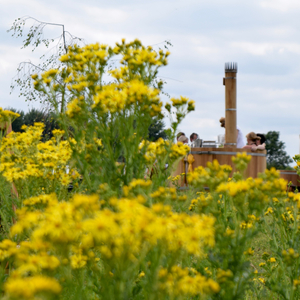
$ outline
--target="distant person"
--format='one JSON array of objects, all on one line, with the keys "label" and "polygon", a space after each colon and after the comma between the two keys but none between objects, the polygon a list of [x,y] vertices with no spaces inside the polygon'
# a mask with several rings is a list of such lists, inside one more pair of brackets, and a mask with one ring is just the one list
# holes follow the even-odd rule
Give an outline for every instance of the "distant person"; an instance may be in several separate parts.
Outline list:
[{"label": "distant person", "polygon": [[264,150],[266,149],[266,145],[265,143],[266,139],[264,135],[259,133],[255,134],[259,137],[260,137],[260,139],[256,139],[256,144],[252,146],[251,150],[254,152],[254,151],[259,150]]},{"label": "distant person", "polygon": [[202,141],[203,140],[199,139],[199,137],[197,133],[192,133],[190,136],[191,148],[197,148],[202,147]]},{"label": "distant person", "polygon": [[177,141],[178,141],[178,140],[181,136],[185,136],[185,133],[181,132],[179,132],[176,137]]},{"label": "distant person", "polygon": [[[243,148],[245,145],[242,132],[241,131],[237,126],[237,138],[236,147],[239,148]],[[225,128],[225,118],[223,117],[221,118],[219,119],[221,120],[219,120],[221,124],[219,125],[224,128]]]},{"label": "distant person", "polygon": [[181,135],[177,140],[178,142],[182,142],[183,144],[187,144],[188,143],[188,139],[185,135]]},{"label": "distant person", "polygon": [[262,139],[253,132],[251,132],[246,135],[247,141],[247,145],[246,145],[242,148],[248,148],[252,149],[252,147],[256,147],[256,141]]},{"label": "distant person", "polygon": [[193,132],[190,136],[190,141],[191,143],[198,138],[198,134],[194,133]]}]

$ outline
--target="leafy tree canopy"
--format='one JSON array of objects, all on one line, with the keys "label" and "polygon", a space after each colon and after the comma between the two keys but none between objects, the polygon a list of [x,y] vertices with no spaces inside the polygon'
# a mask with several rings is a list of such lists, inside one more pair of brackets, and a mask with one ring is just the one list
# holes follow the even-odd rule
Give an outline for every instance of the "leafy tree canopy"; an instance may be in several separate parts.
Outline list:
[{"label": "leafy tree canopy", "polygon": [[148,135],[148,140],[153,142],[158,140],[160,138],[167,139],[167,135],[165,130],[164,129],[165,125],[163,121],[158,119],[159,118],[153,118],[152,122],[148,129],[149,137]]},{"label": "leafy tree canopy", "polygon": [[290,169],[289,164],[293,162],[291,158],[284,149],[285,149],[285,143],[279,140],[279,137],[280,133],[276,131],[269,131],[266,135],[266,139],[267,161],[267,168],[270,169],[271,167],[275,167],[277,169]]}]

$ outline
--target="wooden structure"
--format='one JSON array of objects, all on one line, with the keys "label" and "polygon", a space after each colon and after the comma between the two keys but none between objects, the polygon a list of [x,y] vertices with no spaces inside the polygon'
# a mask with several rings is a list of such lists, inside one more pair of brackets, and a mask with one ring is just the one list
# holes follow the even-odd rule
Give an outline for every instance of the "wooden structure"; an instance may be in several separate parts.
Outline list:
[{"label": "wooden structure", "polygon": [[237,128],[236,105],[236,81],[237,67],[237,63],[225,63],[225,76],[223,79],[223,85],[225,85],[225,141],[224,148],[236,148],[237,138]]},{"label": "wooden structure", "polygon": [[[245,176],[256,178],[258,174],[264,172],[266,168],[266,151],[251,152],[251,149],[242,149],[236,148],[237,144],[237,116],[236,85],[237,63],[225,63],[225,76],[223,79],[223,85],[225,85],[225,141],[224,148],[191,148],[190,155],[194,155],[189,160],[194,162],[189,164],[186,158],[181,160],[173,174],[175,176],[190,171],[199,166],[206,167],[207,162],[212,162],[216,159],[222,165],[226,164],[231,166],[233,168],[233,172],[236,171],[232,161],[232,156],[236,156],[238,152],[247,152],[252,158],[245,172]],[[184,175],[180,183],[181,187],[187,186],[186,175]]]},{"label": "wooden structure", "polygon": [[[216,159],[222,165],[226,164],[231,166],[233,170],[230,176],[236,171],[235,167],[232,161],[232,157],[237,155],[237,153],[245,152],[252,157],[245,172],[245,177],[251,177],[256,178],[258,174],[264,172],[266,168],[266,151],[251,152],[251,149],[213,148],[191,148],[190,154],[192,154],[195,161],[192,164],[192,168],[193,170],[197,167],[201,166],[206,167],[208,162],[212,162]],[[180,182],[180,187],[188,186],[186,176],[188,169],[189,165],[187,159],[182,159],[178,164],[176,169],[172,175],[175,176],[184,173]]]},{"label": "wooden structure", "polygon": [[295,190],[297,188],[299,191],[300,189],[300,176],[298,175],[296,170],[279,170],[280,172],[280,177],[288,181],[288,185],[290,183],[291,190]]}]

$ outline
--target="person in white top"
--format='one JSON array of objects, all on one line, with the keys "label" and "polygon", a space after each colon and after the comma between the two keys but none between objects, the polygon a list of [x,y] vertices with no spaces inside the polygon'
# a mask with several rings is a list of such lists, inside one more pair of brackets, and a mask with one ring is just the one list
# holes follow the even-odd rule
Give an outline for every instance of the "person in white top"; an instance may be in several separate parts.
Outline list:
[{"label": "person in white top", "polygon": [[237,148],[243,148],[245,145],[243,134],[239,128],[237,126]]},{"label": "person in white top", "polygon": [[[242,133],[240,129],[237,126],[237,140],[236,147],[239,148],[243,148],[245,145],[244,138]],[[221,120],[219,120],[221,124],[219,125],[224,128],[225,128],[225,118],[223,117],[221,118],[219,119]]]}]

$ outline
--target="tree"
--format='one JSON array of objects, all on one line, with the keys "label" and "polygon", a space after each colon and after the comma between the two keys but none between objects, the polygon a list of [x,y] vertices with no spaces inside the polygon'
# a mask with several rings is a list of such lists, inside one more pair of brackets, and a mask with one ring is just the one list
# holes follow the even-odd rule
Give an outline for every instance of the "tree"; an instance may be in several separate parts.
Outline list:
[{"label": "tree", "polygon": [[[41,45],[43,45],[50,50],[40,57],[40,64],[33,64],[31,61],[27,62],[21,62],[17,69],[17,74],[13,80],[11,87],[12,92],[17,85],[20,89],[20,96],[25,97],[25,101],[38,101],[46,106],[49,106],[48,99],[34,89],[31,76],[33,74],[40,74],[51,68],[58,69],[61,67],[61,62],[59,61],[59,57],[68,52],[68,47],[77,44],[83,44],[83,40],[70,34],[65,28],[63,24],[44,22],[38,20],[30,16],[26,16],[15,20],[12,26],[7,32],[12,32],[12,36],[19,37],[25,36],[22,49],[31,46],[33,52]],[[44,28],[47,26],[52,26],[61,27],[62,33],[56,38],[44,38]],[[61,111],[65,108],[64,98],[59,99],[60,94],[58,92],[57,97],[57,101],[60,103]],[[33,21],[33,25],[29,29],[27,34],[24,33],[25,26],[29,21]]]},{"label": "tree", "polygon": [[163,121],[158,119],[159,118],[153,118],[152,122],[148,129],[149,137],[148,135],[148,140],[153,142],[158,140],[160,138],[166,139],[167,137],[166,131],[164,129],[165,125]]},{"label": "tree", "polygon": [[293,161],[290,156],[286,153],[285,148],[285,143],[279,140],[279,135],[280,133],[276,131],[269,131],[266,135],[266,139],[267,161],[267,167],[269,170],[272,166],[273,167],[277,169],[285,169],[289,168],[289,164],[293,162]]}]

